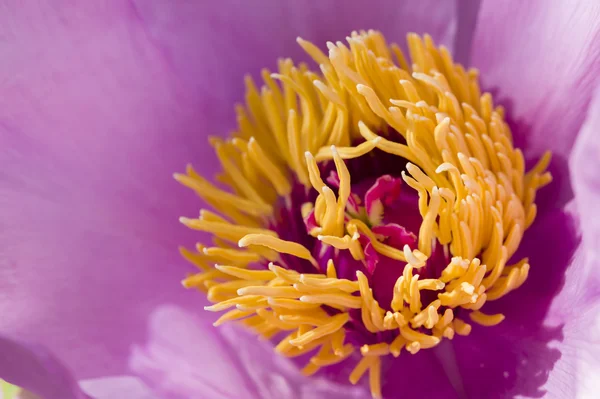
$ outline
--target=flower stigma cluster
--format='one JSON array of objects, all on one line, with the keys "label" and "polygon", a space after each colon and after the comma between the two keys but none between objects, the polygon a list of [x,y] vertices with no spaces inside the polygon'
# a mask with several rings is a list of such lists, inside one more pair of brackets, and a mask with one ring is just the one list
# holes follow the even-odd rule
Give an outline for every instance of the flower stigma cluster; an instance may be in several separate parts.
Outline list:
[{"label": "flower stigma cluster", "polygon": [[523,153],[515,147],[501,106],[494,106],[491,94],[480,92],[477,69],[466,70],[454,62],[446,47],[436,47],[430,36],[407,35],[411,64],[397,45],[388,45],[380,32],[353,32],[346,42],[327,43],[328,56],[312,44],[299,38],[298,43],[318,65],[318,71],[286,59],[279,62],[277,74],[263,69],[261,90],[247,77],[246,103],[237,107],[238,129],[228,138],[210,138],[223,169],[212,183],[188,166],[185,174],[175,174],[176,180],[195,191],[213,210],[201,209],[199,218],[181,218],[181,222],[190,228],[212,234],[212,244],[198,244],[194,250],[180,248],[182,255],[200,269],[182,281],[185,287],[203,290],[214,304],[205,309],[222,313],[215,325],[236,320],[262,336],[279,342],[274,349],[286,358],[312,354],[303,372],[307,375],[347,359],[357,359],[349,378],[354,385],[367,373],[373,398],[381,398],[381,364],[384,357],[408,356],[437,346],[442,340],[470,334],[472,323],[491,327],[503,321],[504,315],[485,313],[485,305],[510,293],[526,281],[530,265],[527,259],[512,259],[525,231],[536,218],[535,192],[551,181],[548,153],[526,173]]}]

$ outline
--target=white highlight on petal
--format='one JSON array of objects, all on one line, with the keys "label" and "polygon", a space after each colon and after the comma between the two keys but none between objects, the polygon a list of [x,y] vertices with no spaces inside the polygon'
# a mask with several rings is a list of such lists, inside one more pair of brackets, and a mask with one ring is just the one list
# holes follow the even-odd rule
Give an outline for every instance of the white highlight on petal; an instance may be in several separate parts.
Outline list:
[{"label": "white highlight on petal", "polygon": [[95,399],[112,399],[117,398],[140,399],[161,399],[157,394],[153,393],[151,389],[138,378],[126,375],[115,376],[83,380],[78,383],[83,391]]}]

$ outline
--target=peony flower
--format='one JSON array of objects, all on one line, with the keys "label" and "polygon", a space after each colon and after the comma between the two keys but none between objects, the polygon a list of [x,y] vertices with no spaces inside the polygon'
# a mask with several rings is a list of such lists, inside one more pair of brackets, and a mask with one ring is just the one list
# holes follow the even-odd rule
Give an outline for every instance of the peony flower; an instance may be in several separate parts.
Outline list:
[{"label": "peony flower", "polygon": [[[3,229],[0,288],[0,378],[45,398],[289,398],[502,397],[594,397],[598,321],[595,201],[598,197],[595,170],[600,149],[596,136],[600,112],[597,71],[600,66],[600,11],[594,3],[549,2],[408,2],[293,4],[273,2],[201,4],[146,2],[74,5],[58,2],[2,7],[3,100],[1,108]],[[201,195],[202,202],[171,180],[187,163],[194,164],[174,177]],[[176,247],[201,271],[191,269],[177,254]]]}]

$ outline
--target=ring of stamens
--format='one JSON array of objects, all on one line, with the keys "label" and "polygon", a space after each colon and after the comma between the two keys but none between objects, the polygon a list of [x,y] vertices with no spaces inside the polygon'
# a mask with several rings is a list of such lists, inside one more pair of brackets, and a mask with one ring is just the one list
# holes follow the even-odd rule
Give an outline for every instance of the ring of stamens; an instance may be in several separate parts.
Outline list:
[{"label": "ring of stamens", "polygon": [[[198,175],[191,166],[174,178],[197,192],[218,214],[203,209],[198,219],[180,218],[190,228],[213,234],[215,246],[198,245],[195,252],[182,248],[180,253],[201,270],[185,279],[183,285],[203,290],[214,304],[205,309],[224,312],[214,325],[237,320],[268,339],[285,333],[274,350],[289,358],[315,351],[303,372],[308,375],[356,354],[361,357],[349,378],[354,384],[368,371],[373,398],[381,398],[381,357],[436,347],[442,339],[471,333],[471,322],[490,327],[503,321],[503,314],[486,314],[481,310],[487,301],[495,301],[524,284],[530,267],[526,258],[508,265],[524,233],[536,217],[535,192],[552,180],[546,169],[550,160],[548,153],[526,174],[522,151],[514,148],[502,107],[493,105],[491,94],[480,94],[477,71],[454,63],[445,47],[437,48],[429,36],[408,35],[411,66],[397,45],[388,46],[379,32],[353,32],[347,43],[328,43],[328,57],[311,43],[298,38],[298,43],[319,64],[320,73],[312,72],[304,63],[295,67],[291,60],[280,60],[278,74],[262,71],[264,86],[260,89],[247,77],[246,105],[236,107],[239,129],[228,139],[210,139],[224,170],[216,179],[231,190],[221,189]],[[401,179],[418,193],[422,222],[414,248],[388,246],[371,229],[379,218],[362,218],[350,209],[351,177],[344,160],[358,158],[377,149],[409,161]],[[335,251],[348,251],[355,261],[364,262],[364,241],[369,242],[378,254],[406,264],[394,286],[391,309],[385,310],[375,298],[367,276],[358,270],[355,280],[338,278],[334,259],[328,259],[326,270],[320,269],[318,256],[300,243],[283,240],[270,227],[277,221],[274,212],[278,198],[290,209],[293,180],[318,193],[315,201],[302,206],[303,217],[314,215],[315,224],[308,234]],[[360,311],[360,319],[369,332],[391,331],[396,335],[392,341],[356,347],[346,342],[345,329],[353,311]],[[439,244],[452,258],[437,278],[423,278],[418,274]],[[319,163],[333,160],[339,181],[336,192],[320,176]],[[303,259],[314,267],[304,274],[286,267],[285,256]],[[436,300],[422,304],[424,291],[434,292]],[[268,269],[251,266],[263,262]]]}]

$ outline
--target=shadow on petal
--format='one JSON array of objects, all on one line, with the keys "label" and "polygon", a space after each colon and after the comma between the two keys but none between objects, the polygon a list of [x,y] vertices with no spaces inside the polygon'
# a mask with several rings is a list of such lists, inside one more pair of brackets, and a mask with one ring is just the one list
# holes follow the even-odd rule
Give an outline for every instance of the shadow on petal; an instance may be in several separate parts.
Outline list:
[{"label": "shadow on petal", "polygon": [[10,383],[25,389],[30,393],[45,398],[78,399],[85,399],[89,398],[79,388],[71,372],[51,353],[44,347],[15,339],[4,335],[0,335],[0,378],[4,379]]},{"label": "shadow on petal", "polygon": [[552,210],[541,216],[527,232],[514,259],[529,256],[531,267],[528,279],[523,286],[497,301],[487,303],[483,310],[488,314],[502,313],[507,317],[500,325],[493,327],[474,326],[470,337],[456,337],[453,343],[459,369],[468,397],[504,398],[517,396],[542,397],[545,393],[542,388],[555,364],[561,356],[561,352],[555,347],[564,340],[563,327],[566,320],[562,320],[558,326],[549,327],[547,322],[548,312],[553,301],[562,288],[579,239],[576,234],[571,216],[560,210]]},{"label": "shadow on petal", "polygon": [[[538,207],[538,213],[540,214],[546,209],[557,207],[562,207],[570,201],[573,197],[573,190],[571,185],[569,165],[565,155],[561,153],[552,152],[552,161],[547,169],[552,175],[553,179],[552,184],[544,188],[536,198],[536,203]],[[524,119],[515,119],[510,117],[514,114],[514,101],[501,95],[500,89],[496,88],[486,90],[492,94],[496,105],[500,105],[505,109],[506,115],[506,121],[510,128],[513,135],[514,147],[522,150],[526,163],[526,170],[528,170],[536,164],[543,153],[539,151],[538,139],[527,134],[532,131],[534,127]],[[548,141],[552,141],[552,132],[548,133]]]}]

